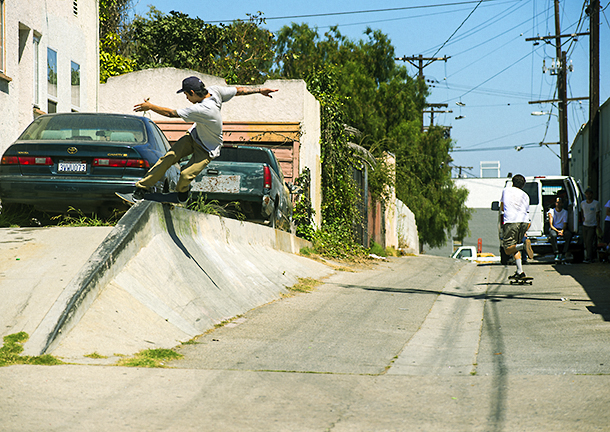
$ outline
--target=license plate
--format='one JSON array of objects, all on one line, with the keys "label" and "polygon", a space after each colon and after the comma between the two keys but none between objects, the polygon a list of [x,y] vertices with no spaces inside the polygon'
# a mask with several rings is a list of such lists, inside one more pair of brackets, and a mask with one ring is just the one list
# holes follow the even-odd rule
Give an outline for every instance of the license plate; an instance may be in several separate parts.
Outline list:
[{"label": "license plate", "polygon": [[62,161],[58,163],[58,172],[73,173],[79,173],[87,171],[87,163],[83,162]]},{"label": "license plate", "polygon": [[217,176],[204,177],[198,181],[192,183],[192,191],[212,193],[232,193],[236,194],[240,192],[240,176],[236,175],[229,175],[225,176],[221,175]]}]

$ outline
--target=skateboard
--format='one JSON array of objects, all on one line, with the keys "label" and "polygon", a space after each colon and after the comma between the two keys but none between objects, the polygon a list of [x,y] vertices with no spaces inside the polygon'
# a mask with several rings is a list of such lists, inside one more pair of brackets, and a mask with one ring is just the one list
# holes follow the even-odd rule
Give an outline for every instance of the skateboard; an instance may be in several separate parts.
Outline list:
[{"label": "skateboard", "polygon": [[525,278],[517,279],[512,279],[510,280],[510,284],[512,285],[516,284],[521,285],[527,284],[532,285],[534,277],[525,277]]},{"label": "skateboard", "polygon": [[[178,196],[176,192],[166,193],[152,192],[154,193],[148,193],[144,195],[144,201],[152,201],[173,206],[182,206],[178,199]],[[133,193],[123,193],[115,192],[116,195],[124,201],[131,206],[137,203],[133,198]]]}]

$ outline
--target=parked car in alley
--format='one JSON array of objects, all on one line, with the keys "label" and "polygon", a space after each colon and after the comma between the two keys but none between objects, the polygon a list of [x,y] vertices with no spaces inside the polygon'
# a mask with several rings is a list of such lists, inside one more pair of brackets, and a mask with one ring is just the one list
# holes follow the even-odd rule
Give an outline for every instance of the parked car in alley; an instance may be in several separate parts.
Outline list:
[{"label": "parked car in alley", "polygon": [[[171,146],[159,128],[147,117],[130,115],[99,113],[60,113],[40,116],[32,122],[2,156],[0,167],[0,201],[5,208],[13,204],[31,205],[40,210],[51,212],[63,212],[72,207],[90,213],[103,214],[123,204],[114,192],[132,192],[135,184],[146,172]],[[170,170],[154,189],[166,192],[174,189],[180,172],[177,165]]]},{"label": "parked car in alley", "polygon": [[271,149],[263,147],[236,145],[227,145],[222,148],[220,156],[209,163],[207,167],[196,177],[191,186],[193,192],[202,194],[209,200],[217,201],[222,205],[237,202],[247,220],[263,223],[274,228],[279,228],[287,231],[291,230],[293,208],[291,195],[294,190],[294,186],[286,182],[279,162]]}]

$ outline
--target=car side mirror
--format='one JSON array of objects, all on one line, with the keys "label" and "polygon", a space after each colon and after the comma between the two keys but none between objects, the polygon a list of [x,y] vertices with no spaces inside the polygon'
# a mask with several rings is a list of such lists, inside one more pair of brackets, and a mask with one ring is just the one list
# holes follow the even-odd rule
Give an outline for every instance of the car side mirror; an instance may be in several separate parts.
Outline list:
[{"label": "car side mirror", "polygon": [[493,201],[491,204],[491,210],[495,211],[499,211],[500,209],[500,203],[497,201]]}]

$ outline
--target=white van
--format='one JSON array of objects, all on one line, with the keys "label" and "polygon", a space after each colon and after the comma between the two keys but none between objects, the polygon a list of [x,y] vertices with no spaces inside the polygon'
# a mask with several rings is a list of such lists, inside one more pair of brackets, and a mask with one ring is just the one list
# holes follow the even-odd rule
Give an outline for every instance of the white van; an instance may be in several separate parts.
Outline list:
[{"label": "white van", "polygon": [[[553,208],[557,197],[563,198],[564,207],[568,212],[568,220],[569,228],[573,235],[569,250],[573,254],[573,262],[581,262],[584,256],[584,252],[580,227],[581,223],[580,204],[584,196],[579,183],[571,176],[537,176],[535,177],[526,177],[526,183],[523,189],[530,198],[530,209],[529,213],[531,224],[527,234],[535,254],[540,255],[552,253],[552,248],[547,237],[549,225],[547,213],[549,209]],[[504,253],[503,248],[499,247],[503,265],[508,262],[508,258]],[[499,236],[502,241],[502,215],[499,213]],[[495,200],[492,204],[492,210],[499,211],[499,202]],[[559,238],[558,245],[559,249],[563,249],[563,240]],[[505,186],[512,186],[512,180],[508,179]]]}]

